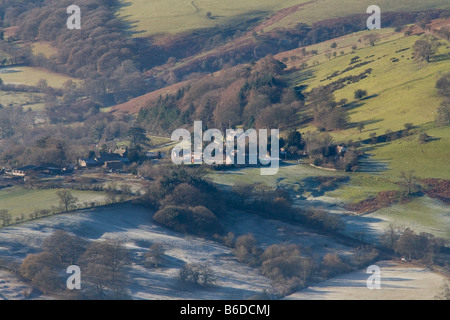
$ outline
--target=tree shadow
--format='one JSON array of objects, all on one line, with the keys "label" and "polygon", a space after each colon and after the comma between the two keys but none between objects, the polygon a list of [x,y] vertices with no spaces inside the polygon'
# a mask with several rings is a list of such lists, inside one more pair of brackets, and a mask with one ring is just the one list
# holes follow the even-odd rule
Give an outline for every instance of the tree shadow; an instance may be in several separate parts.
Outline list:
[{"label": "tree shadow", "polygon": [[358,101],[354,101],[352,102],[347,104],[342,107],[346,109],[347,110],[352,110],[360,107],[363,106],[363,103],[361,103]]},{"label": "tree shadow", "polygon": [[8,66],[6,67],[0,67],[0,74],[18,73],[23,72],[15,69],[10,69],[10,67]]},{"label": "tree shadow", "polygon": [[[363,121],[361,122],[365,125],[364,126],[373,124],[378,123],[383,121],[383,119],[373,119],[371,120]],[[366,130],[368,129],[364,129],[360,132],[369,132],[379,130],[379,128],[373,128],[375,129]],[[352,123],[348,125],[350,126],[348,127],[352,128],[356,128],[357,127],[359,123]]]},{"label": "tree shadow", "polygon": [[442,54],[434,56],[431,61],[434,62],[438,62],[443,61],[450,60],[450,52],[448,53]]},{"label": "tree shadow", "polygon": [[[115,15],[116,20],[117,19],[123,24],[124,28],[123,32],[129,36],[133,36],[147,32],[144,30],[137,30],[137,25],[140,21],[131,21],[127,19],[132,17],[132,15],[121,16]],[[114,6],[116,13],[120,10],[124,8],[128,7],[132,5],[132,2],[130,2],[118,1]]]},{"label": "tree shadow", "polygon": [[388,164],[384,161],[375,160],[371,159],[367,156],[363,156],[360,160],[359,163],[359,167],[358,172],[367,173],[379,173],[387,171],[389,169]]},{"label": "tree shadow", "polygon": [[323,196],[327,192],[333,191],[339,189],[341,185],[347,183],[351,178],[347,176],[345,177],[339,178],[335,181],[332,181],[332,179],[336,179],[336,177],[331,177],[327,178],[332,182],[328,184],[324,181],[320,181],[326,178],[322,177],[313,176],[302,179],[304,191],[309,193],[315,198]]},{"label": "tree shadow", "polygon": [[369,100],[375,98],[379,96],[378,94],[372,94],[372,95],[365,97],[362,99],[360,100],[363,101]]}]

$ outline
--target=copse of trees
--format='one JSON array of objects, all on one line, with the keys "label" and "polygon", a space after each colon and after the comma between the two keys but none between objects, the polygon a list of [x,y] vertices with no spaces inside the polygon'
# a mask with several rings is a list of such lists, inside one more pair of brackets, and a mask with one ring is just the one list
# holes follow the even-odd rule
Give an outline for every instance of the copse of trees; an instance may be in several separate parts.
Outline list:
[{"label": "copse of trees", "polygon": [[251,234],[241,235],[234,240],[234,234],[229,233],[223,240],[228,242],[231,246],[235,255],[240,262],[259,269],[263,275],[269,278],[280,295],[285,296],[290,294],[301,288],[308,286],[313,280],[320,280],[348,272],[362,267],[373,262],[378,257],[378,251],[371,247],[359,246],[354,248],[352,255],[348,258],[343,258],[335,254],[329,253],[322,257],[322,262],[318,264],[310,255],[303,253],[310,250],[304,250],[300,245],[283,243],[271,245],[264,250],[260,247],[255,237]]},{"label": "copse of trees", "polygon": [[182,289],[186,289],[187,286],[201,286],[205,287],[208,286],[215,285],[218,281],[216,273],[208,263],[186,263],[180,271],[179,274],[179,278],[182,283]]},{"label": "copse of trees", "polygon": [[222,234],[222,228],[220,222],[214,214],[210,210],[202,206],[191,207],[167,206],[161,209],[154,214],[153,219],[160,224],[179,232],[203,236],[211,236],[215,234]]},{"label": "copse of trees", "polygon": [[322,261],[320,265],[320,272],[323,277],[327,278],[331,277],[351,271],[351,268],[349,264],[343,261],[343,260],[338,254],[334,253],[327,253],[322,259]]},{"label": "copse of trees", "polygon": [[262,274],[272,280],[278,290],[282,295],[286,295],[296,290],[299,286],[303,287],[307,285],[311,279],[315,268],[314,264],[311,258],[302,256],[299,247],[295,245],[281,244],[269,246],[262,254],[261,257],[261,270]]},{"label": "copse of trees", "polygon": [[[111,114],[100,113],[98,104],[87,101],[78,101],[69,106],[48,106],[43,113],[51,122],[44,125],[37,125],[35,121],[36,117],[43,117],[30,109],[26,110],[20,106],[5,106],[0,109],[0,160],[3,167],[17,167],[31,164],[43,166],[62,167],[72,163],[76,163],[81,157],[89,157],[89,153],[92,149],[92,144],[102,145],[106,144],[112,147],[116,145],[115,138],[129,139],[128,130],[133,125],[123,120],[115,119]],[[131,146],[129,150],[130,155],[135,155],[134,160],[141,161],[144,153]],[[79,122],[77,126],[69,125],[74,122]]]},{"label": "copse of trees", "polygon": [[0,219],[2,222],[2,226],[6,226],[11,222],[12,218],[12,216],[7,209],[0,209]]},{"label": "copse of trees", "polygon": [[259,247],[255,238],[253,234],[249,234],[245,235],[239,236],[236,240],[234,244],[233,252],[240,262],[244,263],[253,267],[259,266],[260,262],[260,256],[262,252],[261,248]]},{"label": "copse of trees", "polygon": [[125,25],[115,13],[119,1],[87,0],[82,0],[77,3],[83,14],[82,30],[69,30],[65,28],[67,16],[66,8],[73,3],[69,1],[50,0],[36,2],[31,8],[17,14],[18,37],[25,41],[33,41],[37,39],[44,41],[50,41],[53,46],[58,49],[56,55],[48,58],[43,55],[34,56],[29,52],[21,59],[36,66],[45,68],[86,80],[78,89],[77,95],[65,95],[64,103],[72,103],[82,96],[108,105],[122,102],[146,92],[147,88],[139,66],[134,62],[143,61],[139,57],[137,41],[125,35],[126,29]]},{"label": "copse of trees", "polygon": [[311,91],[311,92],[308,96],[309,105],[312,107],[314,119],[314,122],[318,129],[323,131],[343,129],[347,128],[348,122],[348,113],[346,109],[337,105],[335,98],[332,92],[327,88],[323,87],[319,87]]},{"label": "copse of trees", "polygon": [[202,120],[206,128],[217,128],[223,130],[244,124],[246,128],[278,128],[282,130],[292,127],[300,121],[300,117],[293,116],[301,110],[303,103],[295,91],[278,79],[286,66],[269,54],[268,56],[252,64],[222,70],[220,75],[206,75],[180,90],[175,94],[162,96],[155,100],[150,102],[140,110],[137,119],[141,125],[151,131],[168,133],[175,128],[189,124],[196,120]]},{"label": "copse of trees", "polygon": [[322,132],[306,132],[303,136],[305,142],[307,154],[309,156],[311,164],[332,169],[342,170],[348,172],[356,170],[358,165],[359,159],[362,154],[362,152],[356,149],[357,145],[347,144],[345,146],[345,152],[343,148],[339,153],[339,149],[343,146],[333,141],[332,137],[328,133]]},{"label": "copse of trees", "polygon": [[89,295],[93,295],[101,298],[108,297],[117,298],[126,296],[127,277],[125,270],[130,263],[130,257],[126,248],[119,241],[100,241],[93,242],[89,245],[84,253],[80,258],[80,267],[84,270],[83,274],[86,281],[90,286],[87,291]]},{"label": "copse of trees", "polygon": [[84,239],[61,230],[57,230],[43,241],[43,252],[35,254],[29,254],[23,261],[19,269],[20,274],[34,286],[40,289],[45,293],[53,292],[70,296],[74,294],[68,292],[66,286],[66,272],[67,266],[75,264],[80,266],[83,271],[82,277],[83,281],[82,291],[77,293],[78,297],[92,299],[114,299],[126,296],[126,276],[124,272],[130,261],[127,250],[119,242],[111,241],[96,241],[89,243]]},{"label": "copse of trees", "polygon": [[301,223],[324,232],[336,232],[342,230],[344,226],[343,222],[338,216],[319,209],[302,209],[293,207],[289,193],[281,189],[274,189],[263,184],[256,183],[251,185],[239,184],[233,186],[232,191],[228,196],[233,204],[235,208],[248,211],[252,213],[257,214],[266,218],[274,219],[291,222]]},{"label": "copse of trees", "polygon": [[436,54],[438,43],[434,38],[424,38],[416,41],[413,46],[413,51],[414,59],[419,62],[422,61],[429,63],[433,55]]},{"label": "copse of trees", "polygon": [[62,230],[56,230],[52,235],[43,240],[42,248],[47,252],[51,252],[54,256],[58,264],[65,265],[74,265],[82,255],[86,249],[88,245],[87,241]]},{"label": "copse of trees", "polygon": [[446,245],[447,241],[446,240],[424,232],[418,234],[413,230],[409,228],[403,229],[397,226],[390,224],[384,231],[381,237],[381,243],[387,248],[393,251],[403,258],[410,260],[418,260],[427,265],[432,265],[437,261],[442,248]]},{"label": "copse of trees", "polygon": [[289,218],[289,212],[292,201],[289,194],[285,189],[273,188],[261,183],[256,183],[249,185],[241,184],[233,185],[231,197],[237,197],[239,200],[235,202],[233,200],[233,205],[237,208],[256,213],[264,217],[268,217],[278,219],[285,219]]},{"label": "copse of trees", "polygon": [[189,172],[183,168],[173,168],[167,172],[164,170],[159,170],[159,175],[153,176],[153,181],[146,194],[142,196],[142,201],[146,204],[157,210],[153,217],[155,221],[167,227],[180,232],[210,237],[223,233],[223,228],[218,218],[222,215],[225,209],[225,204],[221,194],[213,185],[203,179],[199,173],[194,170],[189,170]]},{"label": "copse of trees", "polygon": [[82,291],[77,293],[78,297],[90,299],[114,299],[126,296],[126,276],[124,272],[130,261],[127,250],[119,242],[111,241],[96,241],[89,243],[84,239],[61,230],[57,230],[43,241],[43,252],[35,254],[29,254],[23,261],[19,269],[21,275],[30,281],[32,285],[46,293],[58,293],[71,297],[73,293],[68,292],[66,286],[66,270],[69,265],[79,265],[83,271],[82,277],[83,281]]}]

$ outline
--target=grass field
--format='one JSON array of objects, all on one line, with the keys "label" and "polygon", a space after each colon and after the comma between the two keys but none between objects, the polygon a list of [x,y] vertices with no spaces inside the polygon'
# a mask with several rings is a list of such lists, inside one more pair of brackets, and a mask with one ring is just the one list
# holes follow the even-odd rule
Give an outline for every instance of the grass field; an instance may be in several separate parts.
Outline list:
[{"label": "grass field", "polygon": [[[219,25],[234,25],[254,19],[259,19],[284,8],[306,2],[308,0],[267,0],[263,1],[257,0],[249,0],[245,1],[233,0],[222,1],[218,0],[155,0],[151,1],[143,0],[123,0],[123,6],[119,11],[120,16],[127,20],[132,25],[138,36],[148,35],[164,34],[162,33],[174,34],[206,28],[211,28]],[[207,12],[211,12],[211,19],[206,16]]]},{"label": "grass field", "polygon": [[[450,169],[448,165],[450,154],[450,127],[436,128],[434,124],[437,109],[441,101],[435,86],[437,80],[446,70],[450,70],[450,47],[448,42],[440,40],[442,44],[430,63],[417,63],[412,57],[412,47],[420,36],[405,36],[401,33],[396,33],[390,28],[376,31],[381,39],[374,47],[360,41],[369,31],[361,32],[310,47],[319,51],[318,55],[310,58],[309,65],[314,60],[320,63],[303,71],[296,72],[287,76],[287,80],[296,85],[308,85],[308,90],[328,84],[341,78],[351,75],[356,76],[371,67],[373,73],[356,83],[347,83],[344,88],[335,91],[336,100],[347,99],[351,126],[347,129],[329,133],[338,141],[368,139],[370,134],[383,135],[388,130],[396,131],[403,130],[406,123],[412,123],[415,127],[415,134],[395,141],[365,148],[368,154],[372,155],[374,160],[385,164],[386,169],[379,173],[387,178],[395,181],[403,170],[416,170],[418,178],[450,178]],[[340,52],[355,44],[359,48],[353,54],[346,51],[344,55],[329,59],[325,57],[325,52],[332,52],[329,45],[335,40],[337,44],[335,51]],[[419,135],[423,131],[433,137],[433,141],[423,144],[419,144]],[[367,90],[368,97],[359,101],[355,100],[354,93],[357,89]],[[343,72],[346,68],[355,65],[350,62],[358,57],[358,63],[363,62],[368,64]],[[303,132],[317,130],[310,125],[299,129]],[[366,126],[360,133],[356,127],[356,124],[362,122]],[[336,72],[342,72],[338,76],[326,79]]]},{"label": "grass field", "polygon": [[427,1],[417,0],[399,1],[383,0],[379,0],[375,2],[367,0],[341,0],[337,1],[333,0],[317,0],[315,1],[309,1],[302,10],[296,12],[275,24],[273,28],[283,27],[296,25],[299,22],[310,23],[347,16],[353,14],[365,14],[367,9],[371,5],[376,5],[380,7],[381,13],[386,12],[406,12],[437,9],[450,9],[450,3],[444,0],[431,0]]},{"label": "grass field", "polygon": [[[367,139],[371,133],[384,134],[387,129],[394,131],[403,129],[403,125],[409,122],[415,125],[421,125],[433,121],[436,116],[436,110],[441,101],[435,88],[436,81],[445,70],[450,70],[450,58],[444,58],[450,54],[450,47],[442,46],[435,60],[427,64],[416,63],[412,58],[412,47],[419,37],[415,36],[398,38],[398,34],[394,34],[373,47],[369,46],[357,49],[355,53],[337,57],[327,61],[323,61],[324,47],[318,49],[322,54],[313,59],[322,63],[298,74],[297,77],[301,78],[301,74],[312,73],[313,77],[296,84],[308,85],[310,89],[323,86],[346,76],[357,75],[369,68],[373,69],[372,74],[356,83],[348,84],[343,88],[335,92],[336,100],[347,99],[350,103],[350,121],[355,124],[361,122],[365,123],[365,128],[361,134],[356,128],[333,133],[336,138],[355,139]],[[359,56],[358,62],[369,62],[367,64],[346,72],[329,80],[325,79],[336,71],[342,72],[345,68],[351,66],[350,61]],[[367,90],[369,97],[361,101],[355,101],[354,92],[358,89]],[[353,37],[353,41],[363,38],[368,32],[361,32]],[[345,38],[346,43],[351,43],[351,39]],[[335,41],[339,44],[336,52],[340,51],[339,47],[340,41]],[[359,48],[365,44],[358,43]],[[380,31],[380,36],[386,31]],[[394,63],[392,59],[399,59]]]},{"label": "grass field", "polygon": [[41,54],[48,58],[58,54],[58,49],[54,47],[49,43],[47,42],[40,41],[32,44],[32,50],[34,55],[38,55]]},{"label": "grass field", "polygon": [[242,184],[263,183],[270,186],[275,187],[279,186],[294,191],[301,191],[303,185],[302,180],[309,177],[322,176],[347,175],[345,173],[339,172],[331,172],[314,168],[306,164],[287,163],[287,164],[280,167],[278,173],[273,176],[261,176],[260,168],[244,168],[223,172],[219,171],[211,173],[208,177],[212,178],[212,181],[220,185],[231,186],[235,184]]},{"label": "grass field", "polygon": [[20,84],[33,86],[36,85],[39,80],[43,79],[47,81],[48,86],[56,88],[61,88],[66,81],[71,80],[76,81],[76,79],[70,77],[65,75],[56,73],[40,68],[28,67],[16,67],[8,68],[8,72],[1,72],[0,77],[5,84]]},{"label": "grass field", "polygon": [[[138,36],[147,36],[159,34],[175,34],[200,29],[226,25],[235,25],[243,22],[266,17],[279,10],[300,4],[304,5],[301,9],[288,15],[267,29],[294,26],[300,22],[309,23],[346,16],[353,14],[365,14],[368,7],[375,3],[367,0],[341,0],[337,2],[333,0],[248,0],[244,1],[232,0],[225,1],[215,0],[155,0],[151,1],[143,0],[123,0],[123,5],[118,14],[128,21]],[[415,0],[401,1],[379,0],[376,4],[381,8],[382,12],[393,11],[415,11],[433,9],[450,9],[450,4],[442,0],[431,0],[427,1]],[[211,19],[206,16],[207,12],[211,12]]]},{"label": "grass field", "polygon": [[450,179],[450,168],[449,164],[450,154],[450,130],[449,126],[436,128],[432,125],[426,125],[422,128],[431,128],[425,132],[434,138],[434,140],[424,144],[418,143],[418,134],[402,139],[388,143],[379,145],[371,151],[375,159],[387,161],[389,169],[384,173],[389,176],[398,176],[401,171],[415,170],[418,178],[433,178]]},{"label": "grass field", "polygon": [[34,93],[8,92],[10,91],[0,91],[0,102],[3,106],[18,105],[22,105],[26,109],[30,108],[35,111],[43,110],[46,105],[42,102],[44,98],[42,94]]},{"label": "grass field", "polygon": [[[11,214],[14,222],[15,217],[19,217],[22,213],[27,220],[29,215],[36,210],[51,209],[52,206],[59,207],[59,198],[55,193],[60,190],[58,189],[34,190],[26,189],[17,186],[11,188],[0,190],[0,209],[7,209]],[[72,193],[78,200],[77,205],[82,205],[85,203],[90,203],[95,201],[100,202],[105,201],[106,198],[104,193],[92,191],[83,191],[73,190]]]},{"label": "grass field", "polygon": [[415,198],[410,202],[402,204],[396,204],[389,207],[383,208],[370,215],[372,218],[380,218],[388,223],[392,223],[403,228],[409,227],[417,233],[424,232],[430,233],[443,238],[450,239],[450,208],[441,201],[424,196],[424,197]]}]

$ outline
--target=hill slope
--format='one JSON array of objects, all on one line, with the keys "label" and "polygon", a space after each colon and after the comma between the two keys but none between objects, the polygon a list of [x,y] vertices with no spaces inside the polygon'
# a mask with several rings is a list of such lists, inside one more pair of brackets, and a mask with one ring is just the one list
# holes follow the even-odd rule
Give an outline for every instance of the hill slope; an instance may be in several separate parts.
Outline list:
[{"label": "hill slope", "polygon": [[[272,28],[291,27],[301,22],[306,23],[312,23],[324,20],[343,17],[353,14],[363,14],[373,2],[365,0],[345,0],[337,2],[333,0],[282,0],[267,0],[263,1],[255,0],[240,1],[236,0],[229,0],[225,2],[218,0],[182,0],[158,0],[154,1],[138,0],[125,1],[119,12],[121,17],[125,18],[134,28],[138,36],[149,36],[166,33],[175,34],[201,29],[233,24],[238,24],[244,21],[258,20],[267,17],[276,12],[286,8],[302,5],[300,10],[291,10],[289,14],[277,20]],[[450,4],[445,1],[439,0],[422,1],[418,0],[400,1],[381,0],[376,3],[385,12],[403,12],[436,9],[450,9]],[[209,11],[211,13],[210,17],[206,16]]]}]

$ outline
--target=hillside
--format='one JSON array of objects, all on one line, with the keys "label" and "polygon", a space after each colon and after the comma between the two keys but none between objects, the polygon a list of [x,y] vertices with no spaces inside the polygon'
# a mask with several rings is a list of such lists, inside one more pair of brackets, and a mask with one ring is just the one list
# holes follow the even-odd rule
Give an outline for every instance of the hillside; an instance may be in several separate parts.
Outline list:
[{"label": "hillside", "polygon": [[[350,128],[333,132],[332,136],[341,141],[370,139],[370,134],[383,135],[389,130],[394,132],[403,130],[406,123],[412,123],[417,132],[410,138],[379,145],[369,151],[377,159],[388,162],[397,175],[400,170],[415,169],[421,177],[448,178],[450,174],[447,165],[450,143],[448,139],[449,128],[435,128],[436,111],[441,102],[435,87],[436,81],[441,77],[444,70],[450,70],[450,50],[449,42],[441,39],[442,45],[433,60],[427,64],[415,62],[411,51],[414,43],[423,36],[416,35],[406,36],[388,29],[378,32],[380,40],[375,46],[365,45],[363,39],[367,31],[331,40],[320,45],[308,47],[309,50],[318,50],[318,56],[305,58],[298,54],[298,50],[283,53],[276,56],[279,60],[290,59],[288,64],[291,71],[306,61],[310,66],[314,60],[320,63],[304,70],[292,72],[285,77],[294,86],[306,86],[310,88],[330,85],[345,77],[356,76],[369,68],[373,71],[365,78],[355,83],[350,83],[334,92],[337,101],[344,99],[348,101],[346,107],[350,114]],[[418,144],[418,134],[426,131],[435,138],[428,144]],[[355,100],[354,93],[357,89],[367,90],[369,96],[361,100]],[[326,53],[337,52],[339,56],[327,58]],[[364,129],[360,132],[356,125],[364,122]],[[302,127],[300,131],[315,130],[310,127]],[[334,50],[329,47],[334,42],[338,45]],[[355,51],[351,50],[352,45],[359,47]],[[387,174],[394,174],[390,169]]]},{"label": "hillside", "polygon": [[[382,298],[434,299],[450,292],[441,286],[450,274],[450,2],[441,0],[380,1],[382,29],[367,30],[369,0],[151,0],[77,0],[81,13],[81,29],[66,28],[70,0],[1,0],[0,5],[0,278],[0,299],[69,299],[204,300],[285,299]],[[229,129],[255,130],[259,138],[255,146],[250,138],[240,145],[226,155],[218,146]],[[367,266],[381,265],[386,291],[366,291]],[[175,164],[173,146],[199,146],[195,130],[201,120],[203,163],[185,149],[179,152],[184,164]],[[83,291],[71,291],[64,276],[68,264],[82,268]],[[266,157],[276,166],[275,175],[263,175]],[[265,140],[264,131],[273,129],[271,137]],[[254,164],[250,154],[260,153]],[[215,162],[208,163],[208,152]]]},{"label": "hillside", "polygon": [[[364,14],[368,6],[374,4],[369,1],[348,0],[336,2],[332,0],[314,0],[310,1],[304,0],[262,1],[252,0],[243,2],[235,0],[225,2],[217,0],[199,0],[193,1],[185,0],[181,2],[177,0],[163,1],[130,0],[125,2],[119,12],[133,27],[138,36],[149,36],[165,34],[176,34],[220,26],[237,24],[248,21],[255,21],[270,17],[271,15],[284,9],[289,8],[283,15],[275,19],[267,19],[271,23],[266,26],[270,29],[277,28],[292,27],[301,22],[309,24],[324,20],[344,17],[354,14]],[[416,0],[405,2],[382,0],[376,3],[386,12],[398,12],[417,11],[437,9],[450,9],[450,5],[444,1],[438,0],[422,1]],[[209,11],[212,17],[206,16]]]},{"label": "hillside", "polygon": [[[337,101],[344,100],[348,102],[345,107],[349,112],[349,125],[348,129],[331,132],[332,136],[338,141],[359,140],[369,139],[370,134],[383,135],[389,130],[394,132],[403,130],[406,123],[411,123],[416,129],[416,133],[407,139],[392,142],[372,148],[370,152],[376,159],[387,160],[391,167],[387,174],[399,174],[399,168],[415,170],[422,178],[448,178],[450,174],[446,168],[449,147],[448,128],[435,129],[433,125],[441,99],[437,94],[435,85],[444,70],[450,70],[449,42],[440,38],[442,44],[430,63],[426,64],[415,62],[412,53],[412,47],[417,40],[424,38],[419,29],[410,35],[404,35],[403,30],[396,32],[392,29],[383,29],[375,32],[379,39],[373,47],[363,39],[371,32],[363,31],[333,39],[314,45],[279,53],[274,57],[288,66],[281,77],[292,87],[306,87],[305,93],[320,86],[328,86],[340,82],[342,78],[355,77],[370,68],[371,73],[359,81],[345,85],[333,92]],[[162,95],[173,94],[185,83],[180,83],[154,92],[143,97],[112,108],[114,112],[137,113],[143,106],[152,104]],[[428,144],[418,144],[418,135],[426,131],[435,138]],[[368,91],[368,97],[358,101],[353,96],[356,89],[362,89]],[[430,30],[437,30],[445,24],[445,20],[435,20]],[[314,126],[306,125],[299,128],[301,132],[315,130]],[[364,123],[364,130],[358,131],[357,123]],[[316,51],[315,55],[302,53]],[[329,48],[335,42],[336,48]],[[405,161],[405,159],[415,159],[415,161]],[[428,156],[421,157],[420,153]],[[332,56],[333,51],[337,56]]]}]

